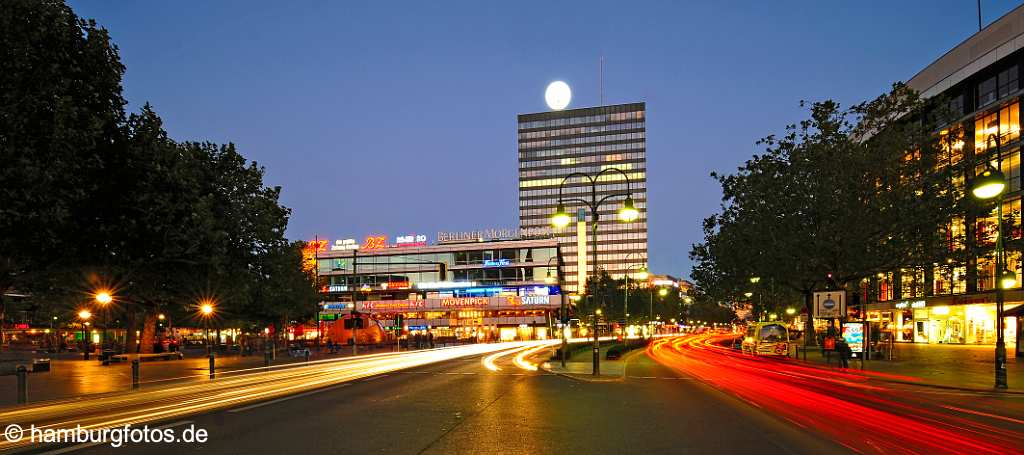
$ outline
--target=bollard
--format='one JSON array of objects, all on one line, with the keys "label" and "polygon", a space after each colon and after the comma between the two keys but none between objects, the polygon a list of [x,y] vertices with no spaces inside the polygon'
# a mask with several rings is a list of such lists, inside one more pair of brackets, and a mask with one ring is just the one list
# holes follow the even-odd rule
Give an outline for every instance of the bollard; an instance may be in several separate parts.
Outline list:
[{"label": "bollard", "polygon": [[132,380],[132,390],[138,390],[140,387],[140,359],[133,359],[131,364]]},{"label": "bollard", "polygon": [[18,365],[16,370],[17,380],[17,404],[25,404],[27,401],[27,368],[23,365]]},{"label": "bollard", "polygon": [[305,362],[308,363],[309,363],[310,357],[310,352],[307,348],[304,352]]},{"label": "bollard", "polygon": [[209,355],[209,379],[211,380],[215,379],[215,356],[212,352]]}]

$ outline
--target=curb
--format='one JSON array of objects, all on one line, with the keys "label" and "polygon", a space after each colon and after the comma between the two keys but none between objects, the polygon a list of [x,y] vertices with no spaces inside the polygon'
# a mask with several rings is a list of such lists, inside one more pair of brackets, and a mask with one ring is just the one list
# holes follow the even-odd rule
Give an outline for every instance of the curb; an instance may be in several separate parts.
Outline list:
[{"label": "curb", "polygon": [[592,374],[581,374],[556,371],[553,369],[543,367],[543,363],[539,364],[540,369],[548,373],[560,376],[581,382],[594,383],[601,383],[624,382],[626,378],[627,363],[629,359],[646,351],[639,348],[626,353],[621,359],[623,363],[623,370],[621,375],[600,375],[595,379]]}]

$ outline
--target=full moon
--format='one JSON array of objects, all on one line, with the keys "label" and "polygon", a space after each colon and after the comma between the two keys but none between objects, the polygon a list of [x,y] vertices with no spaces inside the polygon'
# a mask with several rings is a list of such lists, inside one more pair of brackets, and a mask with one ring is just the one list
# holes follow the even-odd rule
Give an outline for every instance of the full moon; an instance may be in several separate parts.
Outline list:
[{"label": "full moon", "polygon": [[548,85],[545,94],[545,99],[548,106],[553,110],[561,110],[567,107],[571,99],[571,89],[564,81],[554,81]]}]

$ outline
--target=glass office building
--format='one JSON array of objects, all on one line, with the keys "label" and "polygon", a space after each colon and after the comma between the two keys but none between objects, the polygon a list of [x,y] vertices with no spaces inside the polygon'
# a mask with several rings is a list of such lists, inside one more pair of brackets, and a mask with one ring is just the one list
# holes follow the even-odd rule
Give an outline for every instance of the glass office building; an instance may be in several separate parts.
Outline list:
[{"label": "glass office building", "polygon": [[[603,175],[597,187],[597,198],[629,189],[640,217],[629,224],[618,221],[616,214],[624,201],[623,197],[614,198],[600,207],[597,245],[593,245],[588,233],[587,266],[593,274],[592,248],[597,248],[597,267],[605,270],[614,277],[621,278],[627,270],[634,271],[647,263],[647,231],[645,102],[518,115],[519,197],[521,229],[536,229],[550,226],[552,214],[557,210],[560,183],[574,171],[592,175],[609,168],[618,168],[627,175],[629,186],[623,175],[616,172]],[[565,287],[568,292],[576,292],[578,270],[575,260],[577,253],[576,224],[554,231],[562,252],[567,261],[563,268]],[[562,193],[563,198],[590,197],[591,187],[586,179],[574,178],[566,181]],[[573,214],[585,206],[576,202],[565,203],[568,212]]]}]

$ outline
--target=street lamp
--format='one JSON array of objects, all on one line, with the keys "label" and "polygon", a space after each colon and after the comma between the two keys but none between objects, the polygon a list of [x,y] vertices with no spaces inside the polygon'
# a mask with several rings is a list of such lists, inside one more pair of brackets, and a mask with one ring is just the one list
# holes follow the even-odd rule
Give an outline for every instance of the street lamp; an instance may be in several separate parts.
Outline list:
[{"label": "street lamp", "polygon": [[[636,208],[632,199],[628,174],[617,168],[606,168],[592,175],[579,172],[572,173],[564,177],[559,186],[559,195],[557,208],[551,219],[553,225],[558,228],[563,228],[569,225],[571,218],[565,207],[565,202],[577,202],[590,209],[591,222],[592,254],[592,278],[597,276],[597,262],[598,255],[597,236],[599,217],[599,208],[605,202],[616,197],[626,197],[623,205],[618,211],[619,220],[625,222],[631,222],[639,218],[639,212]],[[598,198],[598,184],[604,174],[618,173],[625,180],[626,186],[625,191],[615,191]],[[590,195],[589,199],[581,197],[563,198],[563,189],[568,180],[576,177],[583,178],[590,186]],[[595,324],[594,353],[594,362],[593,375],[599,375],[599,368],[598,341]],[[577,272],[587,274],[587,270],[581,270]]]},{"label": "street lamp", "polygon": [[971,183],[971,193],[976,199],[983,200],[996,199],[997,213],[997,236],[995,248],[996,258],[996,270],[999,274],[996,289],[996,318],[997,340],[995,350],[995,388],[1004,389],[1008,388],[1006,367],[1007,357],[1003,331],[1004,289],[1016,285],[1016,277],[1005,268],[1005,263],[1002,227],[1003,222],[1002,207],[1002,196],[1006,187],[1005,177],[1000,170],[1002,161],[999,137],[991,133],[986,139],[986,150],[991,152],[990,143],[994,142],[994,149],[997,163],[994,169],[989,163],[984,171],[976,176]]},{"label": "street lamp", "polygon": [[216,310],[213,302],[207,299],[205,299],[200,301],[199,307],[199,311],[204,323],[205,332],[204,337],[205,344],[207,345],[207,352],[212,355],[212,346],[210,340],[209,321],[215,312]]},{"label": "street lamp", "polygon": [[92,314],[88,309],[81,309],[77,314],[81,322],[82,330],[83,352],[84,361],[89,359],[89,342],[88,335],[86,329],[88,323],[87,321],[91,318]]},{"label": "street lamp", "polygon": [[109,324],[109,310],[108,306],[113,300],[113,298],[109,292],[105,290],[100,290],[94,295],[94,299],[103,310],[104,321],[104,326],[101,335],[101,349],[107,349],[106,343],[107,341],[107,331]]}]

